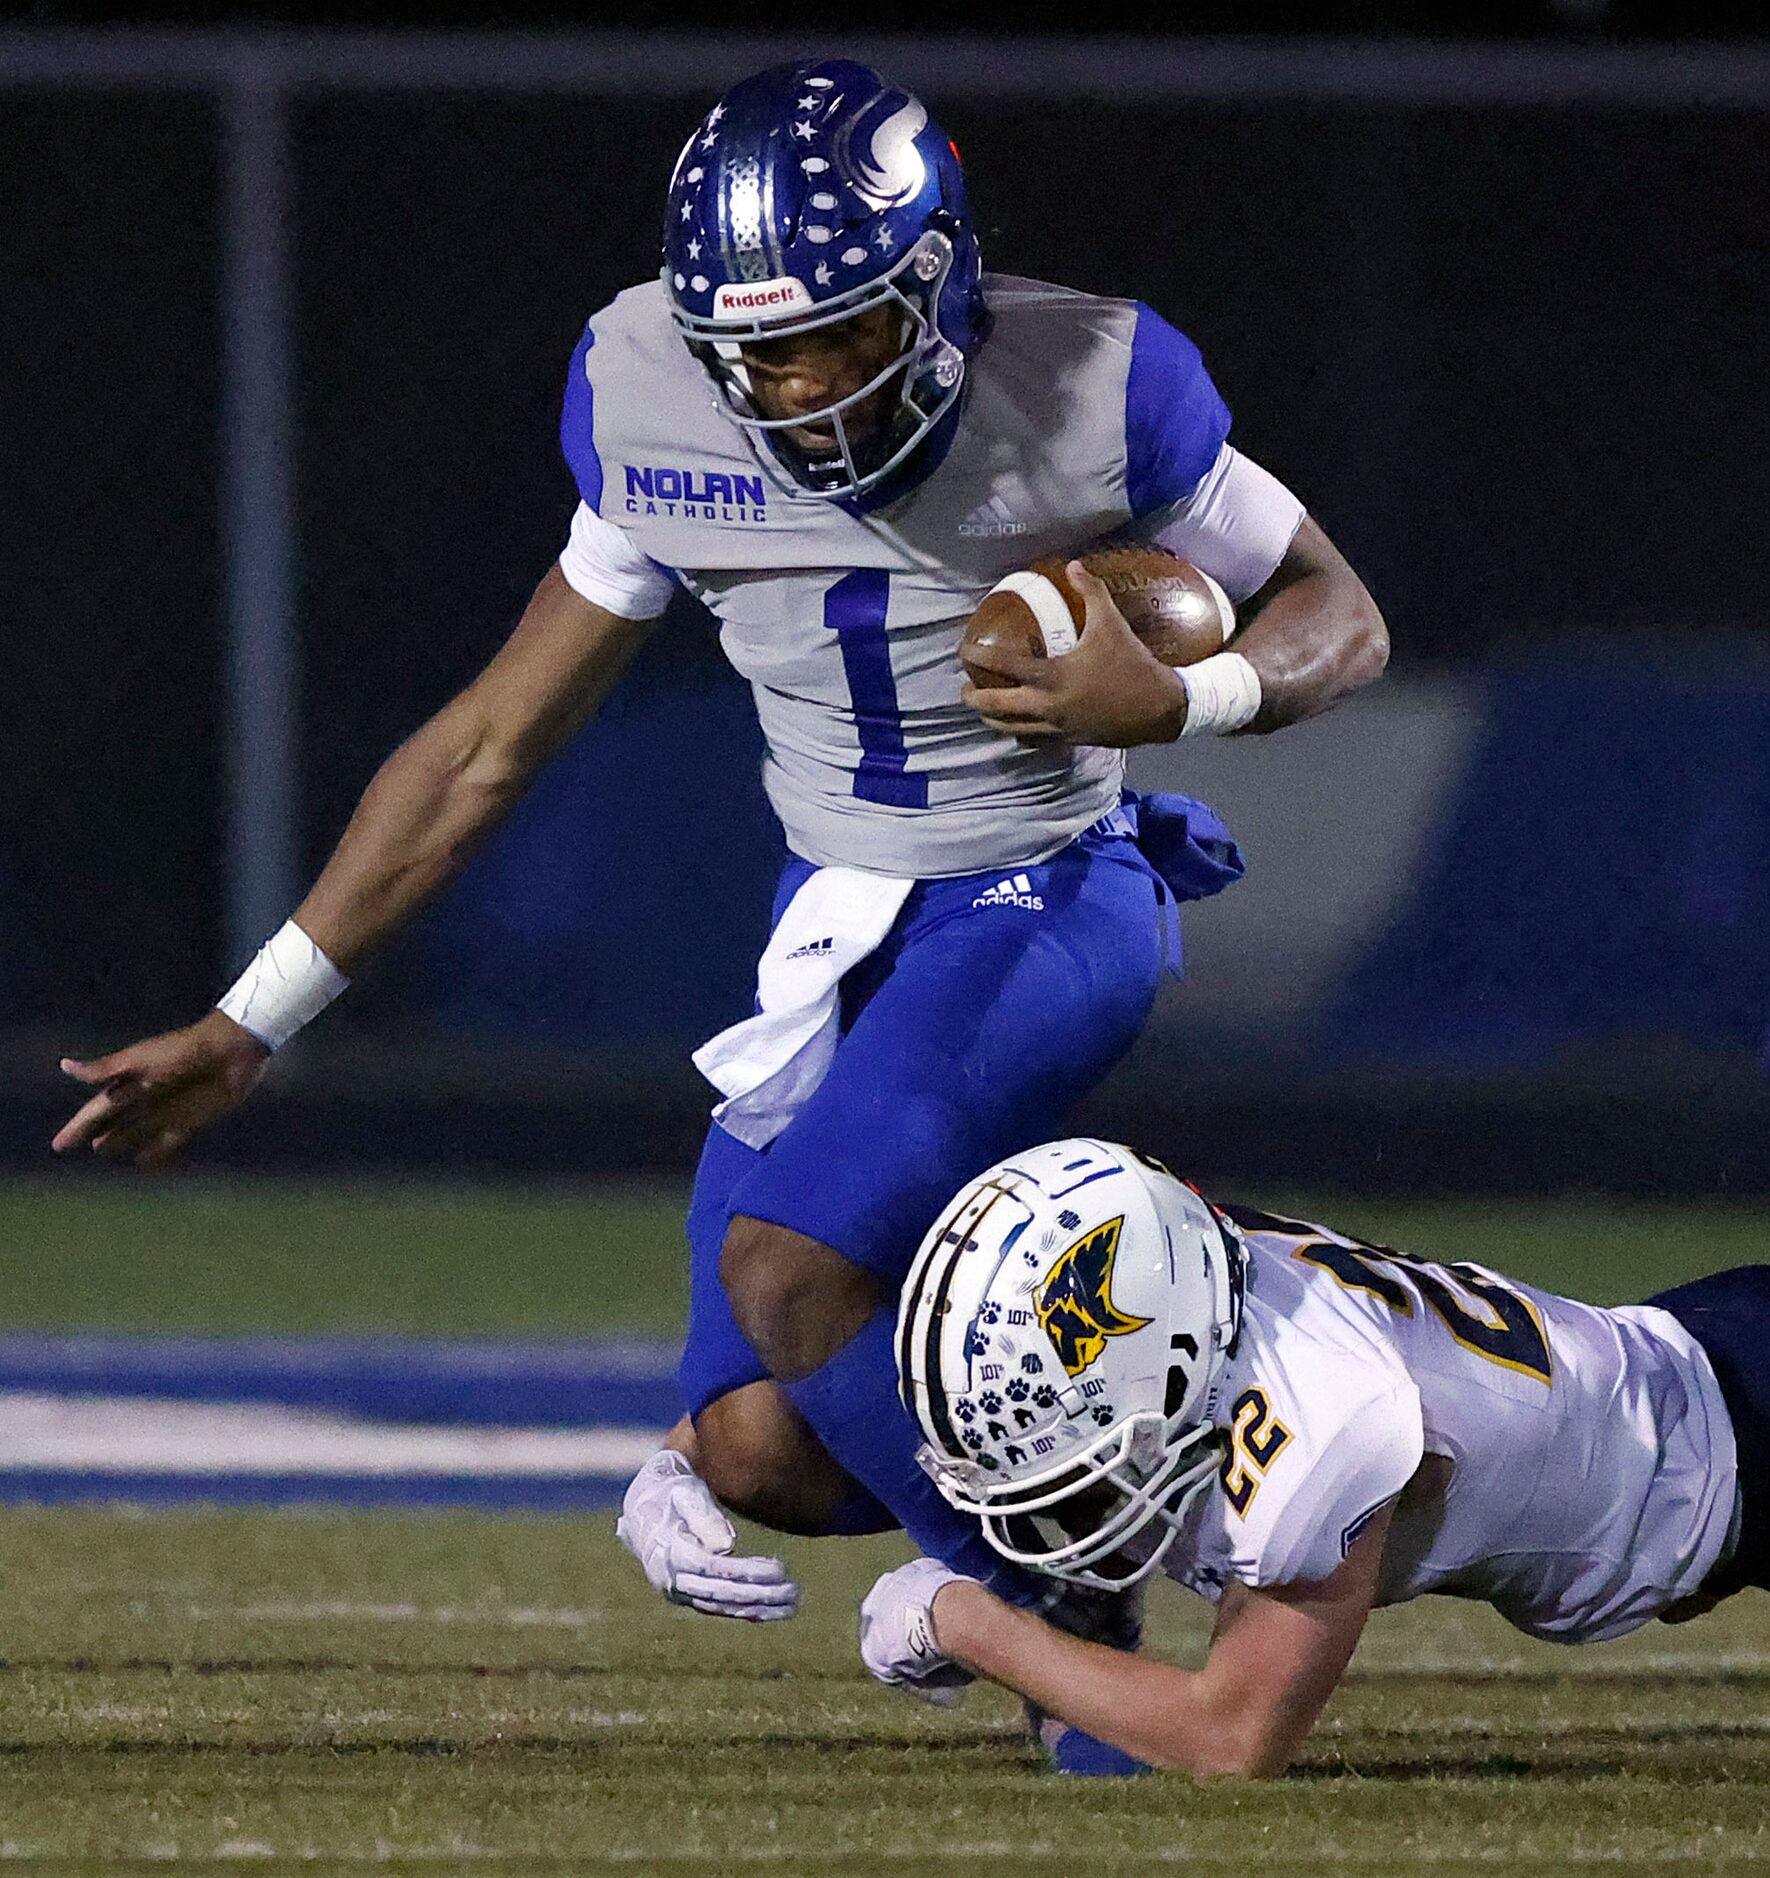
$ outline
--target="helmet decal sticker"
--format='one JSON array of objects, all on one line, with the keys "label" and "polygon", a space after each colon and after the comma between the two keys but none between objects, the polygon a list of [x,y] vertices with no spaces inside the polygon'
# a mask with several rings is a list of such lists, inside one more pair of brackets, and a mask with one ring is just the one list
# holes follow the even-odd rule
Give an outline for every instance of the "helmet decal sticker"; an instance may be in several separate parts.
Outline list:
[{"label": "helmet decal sticker", "polygon": [[921,192],[926,179],[926,165],[914,142],[927,123],[927,111],[917,98],[909,97],[871,131],[865,155],[854,150],[855,138],[865,132],[869,114],[882,99],[869,106],[853,122],[845,142],[853,170],[851,187],[868,208],[880,211],[907,201]]},{"label": "helmet decal sticker", "polygon": [[1125,1219],[1121,1214],[1095,1228],[1061,1254],[1033,1299],[1038,1321],[1050,1340],[1067,1375],[1075,1378],[1094,1363],[1105,1350],[1107,1339],[1139,1330],[1152,1320],[1123,1313],[1113,1304],[1110,1293],[1112,1272]]},{"label": "helmet decal sticker", "polygon": [[[678,331],[703,370],[717,408],[737,427],[764,473],[789,501],[845,501],[878,490],[885,501],[937,467],[956,424],[967,366],[989,329],[977,240],[960,167],[924,103],[853,60],[772,67],[739,83],[710,111],[676,160],[666,204],[661,277]],[[891,312],[894,339],[881,345],[834,343],[868,371],[838,371],[826,399],[810,410],[753,382],[745,346],[835,328],[875,309]]]},{"label": "helmet decal sticker", "polygon": [[[1097,1589],[1121,1591],[1159,1569],[1197,1505],[1218,1489],[1225,1438],[1214,1411],[1217,1390],[1230,1387],[1229,1352],[1236,1326],[1235,1281],[1243,1253],[1232,1226],[1197,1192],[1119,1144],[1077,1138],[1048,1144],[999,1163],[966,1185],[925,1235],[899,1301],[898,1350],[901,1395],[925,1437],[917,1458],[951,1507],[979,1520],[986,1544],[1014,1564]],[[1125,1177],[1142,1192],[1115,1208],[1099,1181]]]}]

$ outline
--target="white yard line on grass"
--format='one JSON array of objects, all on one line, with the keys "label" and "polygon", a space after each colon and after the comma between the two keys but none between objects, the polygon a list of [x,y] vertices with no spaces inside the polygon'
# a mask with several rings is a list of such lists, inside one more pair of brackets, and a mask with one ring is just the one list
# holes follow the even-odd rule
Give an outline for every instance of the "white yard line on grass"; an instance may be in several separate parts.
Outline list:
[{"label": "white yard line on grass", "polygon": [[432,1623],[442,1625],[472,1624],[521,1628],[579,1628],[602,1622],[607,1613],[594,1608],[548,1609],[521,1607],[427,1607],[405,1602],[374,1603],[341,1601],[271,1602],[236,1608],[191,1608],[190,1617],[201,1622],[222,1619],[276,1622],[341,1621],[383,1623]]},{"label": "white yard line on grass", "polygon": [[429,1476],[626,1477],[658,1449],[662,1431],[607,1427],[552,1429],[380,1423],[279,1404],[222,1404],[166,1399],[0,1392],[0,1470],[139,1475],[418,1475]]}]

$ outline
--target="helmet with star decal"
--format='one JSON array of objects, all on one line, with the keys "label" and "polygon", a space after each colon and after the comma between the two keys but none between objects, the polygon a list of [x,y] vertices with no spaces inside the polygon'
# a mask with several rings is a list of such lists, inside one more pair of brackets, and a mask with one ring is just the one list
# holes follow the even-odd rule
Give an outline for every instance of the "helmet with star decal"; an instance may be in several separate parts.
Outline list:
[{"label": "helmet with star decal", "polygon": [[[980,287],[980,258],[955,148],[914,96],[853,61],[826,60],[770,69],[745,80],[714,106],[683,148],[671,180],[665,216],[663,281],[680,331],[712,381],[719,403],[790,497],[827,500],[861,495],[901,472],[960,398],[967,361],[983,337],[986,319]],[[874,314],[877,308],[893,319],[894,338],[864,381],[815,409],[773,414],[758,400],[744,347],[806,334]]]}]

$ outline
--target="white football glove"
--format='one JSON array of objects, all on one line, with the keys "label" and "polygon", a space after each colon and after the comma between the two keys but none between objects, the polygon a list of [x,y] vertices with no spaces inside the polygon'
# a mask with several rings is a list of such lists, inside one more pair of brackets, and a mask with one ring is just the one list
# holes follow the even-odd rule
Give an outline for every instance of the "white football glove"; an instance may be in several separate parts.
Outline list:
[{"label": "white football glove", "polygon": [[878,1680],[940,1707],[955,1707],[973,1676],[943,1652],[935,1639],[931,1610],[933,1599],[942,1587],[962,1577],[930,1558],[921,1557],[880,1577],[864,1599],[860,1617],[860,1651],[866,1667]]},{"label": "white football glove", "polygon": [[708,1488],[681,1454],[666,1448],[645,1463],[627,1489],[615,1534],[640,1564],[652,1585],[669,1601],[708,1614],[755,1622],[790,1619],[797,1611],[801,1591],[778,1558],[732,1555],[737,1533]]}]

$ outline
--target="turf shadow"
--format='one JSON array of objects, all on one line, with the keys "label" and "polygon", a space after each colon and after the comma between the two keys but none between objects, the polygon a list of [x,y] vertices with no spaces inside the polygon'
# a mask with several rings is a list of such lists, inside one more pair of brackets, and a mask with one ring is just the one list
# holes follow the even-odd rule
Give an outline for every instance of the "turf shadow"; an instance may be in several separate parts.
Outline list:
[{"label": "turf shadow", "polygon": [[1332,1759],[1311,1759],[1293,1765],[1284,1778],[1305,1783],[1349,1779],[1380,1781],[1562,1779],[1581,1781],[1622,1776],[1650,1776],[1682,1786],[1764,1784],[1770,1771],[1752,1759],[1718,1763],[1706,1753],[1660,1755],[1654,1749],[1683,1747],[1697,1749],[1725,1742],[1757,1744],[1770,1739],[1770,1723],[1690,1723],[1585,1731],[1579,1739],[1537,1752],[1449,1750],[1441,1753],[1419,1750],[1417,1733],[1397,1732],[1396,1742],[1415,1744],[1413,1753],[1339,1753]]},{"label": "turf shadow", "polygon": [[1752,1689],[1770,1687],[1770,1664],[1763,1668],[1629,1668],[1621,1665],[1596,1669],[1582,1667],[1577,1673],[1556,1670],[1478,1669],[1397,1666],[1392,1668],[1353,1669],[1344,1680],[1345,1685],[1432,1686],[1452,1681],[1458,1687],[1491,1687],[1564,1689],[1599,1687],[1608,1690],[1635,1688],[1650,1690],[1723,1687]]},{"label": "turf shadow", "polygon": [[[630,1678],[642,1672],[633,1665],[532,1662],[502,1663],[398,1660],[336,1656],[286,1657],[174,1657],[133,1655],[114,1657],[0,1657],[0,1675],[57,1673],[73,1675],[180,1674],[200,1676],[365,1674],[388,1678],[458,1677],[484,1679],[575,1681]],[[861,1681],[855,1671],[795,1667],[790,1670],[743,1671],[745,1679],[754,1681],[847,1684]],[[717,1671],[700,1672],[703,1679],[718,1680]]]},{"label": "turf shadow", "polygon": [[[491,1739],[436,1736],[241,1739],[184,1735],[156,1738],[114,1735],[79,1742],[0,1739],[0,1762],[69,1761],[82,1755],[163,1760],[236,1756],[247,1759],[282,1757],[322,1760],[386,1755],[417,1759],[454,1758],[567,1758],[602,1762],[657,1757],[679,1758],[680,1747],[673,1739],[609,1739],[603,1730],[579,1733],[522,1733]],[[951,1766],[955,1755],[999,1757],[1000,1749],[1021,1746],[1012,1735],[976,1730],[930,1737],[835,1736],[820,1734],[696,1734],[696,1749],[704,1775],[722,1751],[750,1757],[759,1749],[879,1756]],[[1031,1764],[1038,1758],[1027,1744],[1025,1757]]]}]

